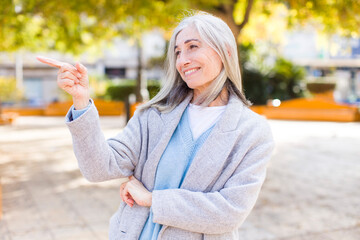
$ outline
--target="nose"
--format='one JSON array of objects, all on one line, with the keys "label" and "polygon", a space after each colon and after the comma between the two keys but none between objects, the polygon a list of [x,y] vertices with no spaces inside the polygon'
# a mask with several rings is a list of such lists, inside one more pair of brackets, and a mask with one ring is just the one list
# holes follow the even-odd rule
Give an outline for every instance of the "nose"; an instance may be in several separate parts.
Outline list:
[{"label": "nose", "polygon": [[181,65],[179,66],[184,66],[188,65],[191,61],[189,57],[186,53],[181,53],[183,52],[179,53],[178,59],[177,60],[177,64]]}]

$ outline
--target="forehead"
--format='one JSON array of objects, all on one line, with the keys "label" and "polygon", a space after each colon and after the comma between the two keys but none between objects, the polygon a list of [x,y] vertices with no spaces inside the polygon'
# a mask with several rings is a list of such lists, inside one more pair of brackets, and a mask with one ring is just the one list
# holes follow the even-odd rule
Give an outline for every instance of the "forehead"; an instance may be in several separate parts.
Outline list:
[{"label": "forehead", "polygon": [[196,39],[201,40],[201,38],[197,30],[194,26],[187,26],[187,27],[180,31],[176,37],[175,41],[175,45],[178,46],[182,44],[184,44],[185,41],[191,39]]}]

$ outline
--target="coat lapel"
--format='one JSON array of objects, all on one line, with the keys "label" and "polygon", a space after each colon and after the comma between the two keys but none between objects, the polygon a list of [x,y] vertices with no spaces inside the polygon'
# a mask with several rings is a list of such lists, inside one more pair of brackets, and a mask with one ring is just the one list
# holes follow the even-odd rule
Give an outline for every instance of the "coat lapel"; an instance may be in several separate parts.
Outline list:
[{"label": "coat lapel", "polygon": [[[157,124],[157,128],[159,132],[159,139],[154,149],[150,152],[148,157],[144,165],[142,176],[142,182],[148,190],[152,191],[154,187],[156,170],[160,159],[172,136],[179,122],[184,111],[192,98],[192,94],[189,94],[174,110],[168,113],[160,113],[161,122],[161,126],[158,125],[160,118],[155,124]],[[149,119],[149,123],[153,123],[154,117],[151,119]],[[149,129],[154,127],[153,126],[149,126]]]},{"label": "coat lapel", "polygon": [[194,191],[205,191],[210,184],[220,175],[228,157],[231,152],[234,145],[240,134],[236,129],[240,119],[242,110],[244,106],[240,100],[233,96],[231,96],[227,107],[223,115],[215,126],[205,142],[199,150],[194,158],[184,179],[184,181],[181,187],[182,188]]}]

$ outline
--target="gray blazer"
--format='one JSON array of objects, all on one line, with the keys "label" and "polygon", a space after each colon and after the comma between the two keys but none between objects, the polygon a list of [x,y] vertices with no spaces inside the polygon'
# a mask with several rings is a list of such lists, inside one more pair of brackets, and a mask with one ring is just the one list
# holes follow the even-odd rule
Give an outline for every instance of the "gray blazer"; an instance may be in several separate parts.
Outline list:
[{"label": "gray blazer", "polygon": [[[94,104],[82,115],[74,121],[67,121],[73,140],[74,151],[77,158],[81,172],[90,181],[105,181],[111,179],[126,177],[133,175],[142,182],[147,189],[153,193],[152,201],[153,221],[163,225],[158,239],[184,239],[188,240],[197,239],[240,239],[238,229],[249,214],[255,203],[266,174],[266,167],[271,155],[273,147],[273,138],[269,127],[265,119],[248,109],[237,97],[231,96],[226,110],[195,157],[191,165],[180,189],[153,190],[156,170],[159,161],[181,117],[191,98],[189,95],[182,103],[169,113],[162,113],[153,108],[140,112],[136,112],[122,132],[113,138],[105,140],[100,128],[98,113]],[[109,233],[110,239],[138,239],[149,213],[149,208],[135,205],[131,208],[122,202],[118,210],[111,219]]]}]

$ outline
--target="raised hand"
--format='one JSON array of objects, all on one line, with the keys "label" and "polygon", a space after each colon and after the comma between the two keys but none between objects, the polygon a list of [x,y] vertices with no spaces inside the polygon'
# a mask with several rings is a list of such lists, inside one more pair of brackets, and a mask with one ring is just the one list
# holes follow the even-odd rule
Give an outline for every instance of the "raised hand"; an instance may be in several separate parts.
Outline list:
[{"label": "raised hand", "polygon": [[78,63],[74,66],[68,63],[62,62],[52,59],[40,56],[36,58],[41,62],[53,67],[59,68],[57,79],[57,83],[59,87],[71,95],[72,95],[75,109],[83,109],[88,105],[90,96],[89,91],[89,83],[88,79],[87,70],[82,64]]}]

